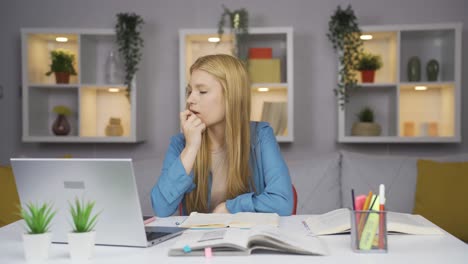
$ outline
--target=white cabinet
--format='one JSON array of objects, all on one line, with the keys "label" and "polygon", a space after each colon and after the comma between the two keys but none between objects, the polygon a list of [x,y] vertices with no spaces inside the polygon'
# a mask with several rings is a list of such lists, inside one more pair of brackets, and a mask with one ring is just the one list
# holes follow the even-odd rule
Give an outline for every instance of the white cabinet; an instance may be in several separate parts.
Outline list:
[{"label": "white cabinet", "polygon": [[[143,140],[142,106],[137,104],[141,95],[141,84],[136,74],[133,81],[130,96],[126,96],[127,87],[122,82],[116,83],[106,83],[105,72],[107,59],[111,51],[118,54],[115,38],[115,33],[113,29],[78,29],[29,28],[21,30],[22,44],[22,117],[23,121],[22,140],[26,142],[138,142]],[[69,84],[57,84],[53,74],[49,76],[44,75],[49,71],[51,61],[50,52],[57,49],[66,50],[74,55],[77,75],[71,76]],[[57,115],[52,111],[56,105],[62,105],[68,107],[73,113],[67,118],[71,127],[69,135],[58,136],[53,133],[51,128]],[[106,133],[106,128],[109,124],[111,118],[120,122],[124,134]],[[56,37],[67,37],[67,42],[57,42]],[[123,76],[123,69],[118,72]]]},{"label": "white cabinet", "polygon": [[[293,67],[293,29],[288,27],[280,28],[251,28],[242,52],[247,52],[252,48],[267,48],[272,50],[272,59],[279,63],[279,67],[277,72],[271,72],[271,76],[276,76],[273,82],[255,82],[251,83],[252,106],[251,116],[251,120],[258,121],[268,121],[272,126],[279,142],[292,142],[294,138],[293,108],[294,104],[293,97],[294,86]],[[218,37],[216,29],[182,29],[179,31],[180,75],[180,110],[185,109],[186,92],[189,76],[189,68],[196,59],[204,55],[222,53],[232,55],[233,45],[233,37],[229,34],[224,34],[220,43],[212,43],[207,40],[211,37]],[[252,65],[252,61],[248,64],[249,70],[253,75]],[[270,75],[267,69],[265,75]],[[259,68],[257,64],[257,69],[264,70]]]},{"label": "white cabinet", "polygon": [[[363,34],[373,35],[373,39],[364,41],[364,50],[381,56],[384,66],[376,72],[375,81],[371,83],[360,83],[361,87],[354,92],[344,109],[339,108],[339,125],[338,142],[347,143],[428,143],[461,142],[461,38],[462,28],[461,24],[435,24],[429,25],[369,26],[362,26]],[[374,110],[375,120],[381,127],[382,131],[380,136],[351,136],[351,128],[356,120],[356,114],[367,105]],[[426,68],[430,60],[436,60],[439,67],[436,80],[430,80]],[[415,65],[410,66],[410,60],[415,58],[419,63],[419,76],[414,76]]]}]

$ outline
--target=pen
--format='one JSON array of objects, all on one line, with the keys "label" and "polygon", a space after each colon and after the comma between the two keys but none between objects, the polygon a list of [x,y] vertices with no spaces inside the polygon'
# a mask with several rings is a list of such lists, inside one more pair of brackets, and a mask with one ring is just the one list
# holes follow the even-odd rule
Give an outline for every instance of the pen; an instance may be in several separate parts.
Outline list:
[{"label": "pen", "polygon": [[[363,212],[360,212],[359,214],[360,222],[359,220],[358,231],[358,239],[360,240],[361,235],[366,219],[367,213]],[[373,192],[369,190],[369,194],[368,194],[364,203],[362,211],[367,211],[371,202],[373,196]]]},{"label": "pen", "polygon": [[354,212],[356,209],[355,200],[355,196],[354,189],[351,189],[352,203],[352,208]]},{"label": "pen", "polygon": [[144,225],[148,224],[156,220],[156,217],[154,216],[151,217],[144,220]]},{"label": "pen", "polygon": [[379,189],[379,194],[380,208],[379,206],[380,214],[379,233],[379,249],[384,249],[384,213],[383,213],[385,209],[385,186],[382,184],[380,184]]}]

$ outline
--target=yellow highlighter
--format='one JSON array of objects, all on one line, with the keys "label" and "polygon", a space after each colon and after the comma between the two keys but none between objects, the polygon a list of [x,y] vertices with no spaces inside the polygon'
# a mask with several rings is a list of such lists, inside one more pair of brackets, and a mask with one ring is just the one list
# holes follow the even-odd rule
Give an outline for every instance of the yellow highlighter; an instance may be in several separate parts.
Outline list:
[{"label": "yellow highlighter", "polygon": [[359,243],[359,249],[362,250],[370,250],[372,246],[377,229],[379,225],[379,203],[378,199],[380,198],[374,196],[376,200],[377,201],[373,202],[373,207],[368,209],[371,211],[375,211],[373,213],[369,213],[362,232]]}]

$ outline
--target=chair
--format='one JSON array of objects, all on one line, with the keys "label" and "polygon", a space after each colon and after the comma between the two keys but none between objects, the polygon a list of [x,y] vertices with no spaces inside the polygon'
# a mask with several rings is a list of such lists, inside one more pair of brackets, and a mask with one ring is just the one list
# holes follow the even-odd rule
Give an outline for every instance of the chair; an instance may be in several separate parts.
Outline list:
[{"label": "chair", "polygon": [[295,185],[292,185],[293,195],[293,208],[292,215],[296,215],[297,209],[297,201],[298,197],[297,196],[297,192],[294,186]]},{"label": "chair", "polygon": [[20,219],[20,212],[18,207],[20,204],[19,196],[17,191],[16,184],[13,174],[11,166],[0,166],[0,227],[7,225]]}]

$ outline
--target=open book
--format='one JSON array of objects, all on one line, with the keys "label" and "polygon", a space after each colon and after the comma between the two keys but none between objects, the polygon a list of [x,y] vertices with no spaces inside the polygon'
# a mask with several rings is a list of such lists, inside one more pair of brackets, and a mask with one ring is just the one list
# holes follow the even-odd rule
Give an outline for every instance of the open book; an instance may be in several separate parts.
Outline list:
[{"label": "open book", "polygon": [[204,249],[210,247],[214,256],[248,255],[254,252],[284,253],[310,255],[328,255],[327,248],[318,237],[312,237],[305,234],[293,233],[289,231],[287,232],[278,228],[264,227],[256,227],[258,228],[247,229],[229,228],[210,230],[188,230],[182,234],[169,251],[169,256],[199,256],[204,255]]},{"label": "open book", "polygon": [[[316,235],[325,235],[345,233],[349,233],[351,228],[351,213],[349,209],[345,208],[334,210],[324,214],[310,216],[304,221],[310,231]],[[387,231],[390,233],[398,233],[420,235],[428,235],[443,234],[442,230],[422,216],[395,212],[387,212]]]},{"label": "open book", "polygon": [[275,227],[278,227],[280,219],[279,215],[275,213],[261,213],[241,212],[234,214],[222,214],[214,213],[208,214],[202,213],[192,212],[188,218],[182,223],[181,227],[196,228],[216,228],[231,227],[248,228],[253,227],[259,225],[263,225]]}]

